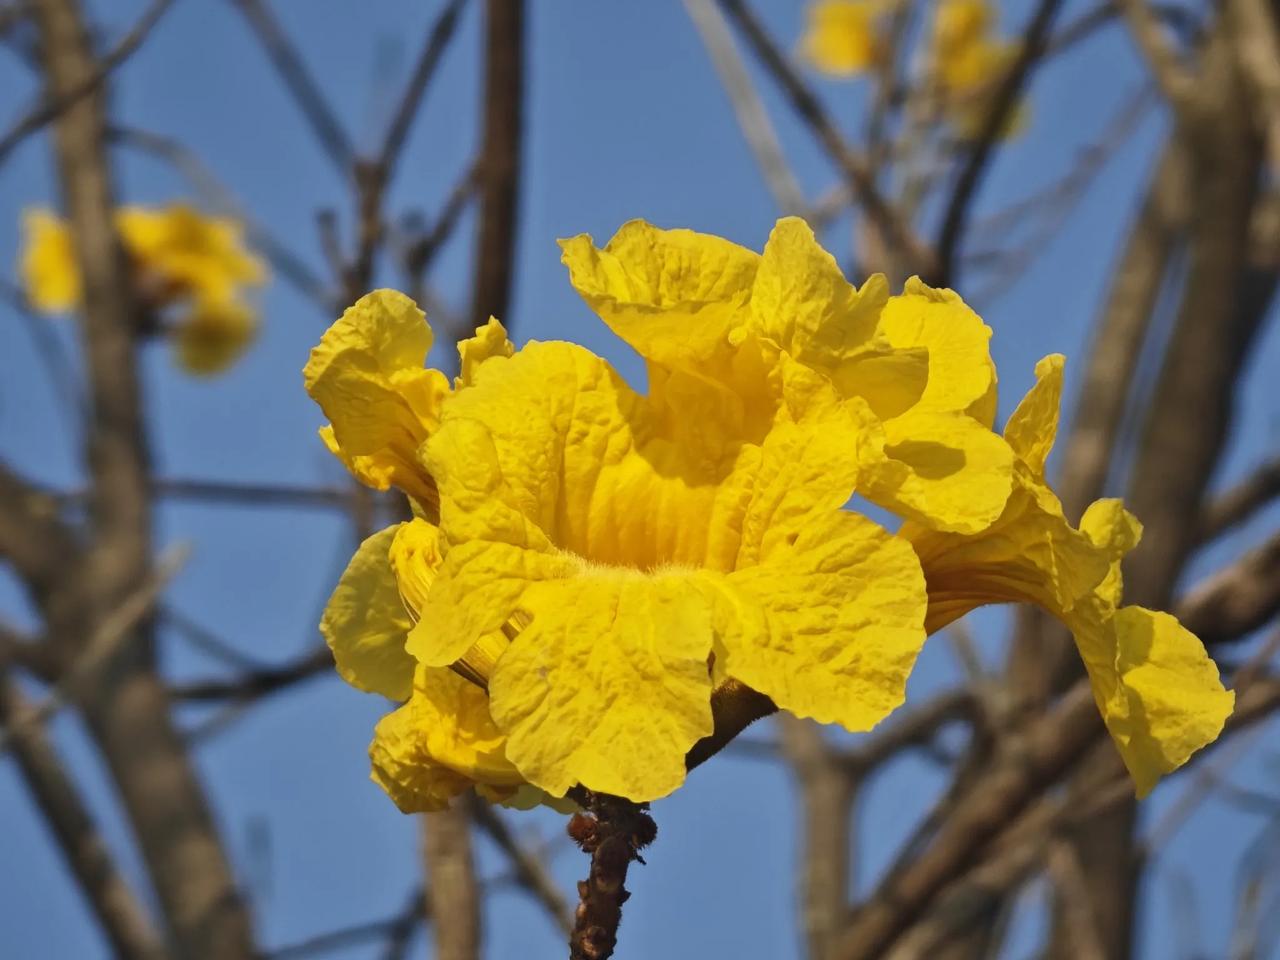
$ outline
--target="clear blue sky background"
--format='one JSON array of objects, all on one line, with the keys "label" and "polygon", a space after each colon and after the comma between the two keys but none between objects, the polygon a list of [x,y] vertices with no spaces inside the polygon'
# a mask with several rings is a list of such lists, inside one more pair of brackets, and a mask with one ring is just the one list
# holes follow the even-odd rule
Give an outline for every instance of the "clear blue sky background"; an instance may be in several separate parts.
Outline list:
[{"label": "clear blue sky background", "polygon": [[[713,232],[759,249],[777,215],[698,38],[679,3],[598,2],[530,3],[526,160],[514,301],[507,320],[516,340],[568,338],[588,344],[641,383],[640,365],[583,306],[565,280],[554,239],[586,231],[602,241],[630,217]],[[261,940],[268,948],[396,911],[419,874],[418,831],[367,779],[366,743],[385,704],[326,677],[256,707],[195,753],[239,874],[253,899]],[[224,1],[181,0],[115,84],[117,118],[177,138],[199,153],[256,217],[323,273],[314,224],[317,209],[335,207],[349,229],[348,198],[238,14]],[[636,869],[622,933],[621,958],[734,956],[758,960],[800,956],[794,909],[795,794],[782,768],[727,754],[696,773],[683,790],[654,806],[661,833],[646,867]],[[156,463],[164,476],[327,485],[344,479],[314,435],[322,417],[302,392],[299,370],[329,319],[278,279],[263,293],[263,337],[231,374],[206,383],[178,374],[161,345],[145,350],[144,375]],[[158,510],[158,543],[192,542],[196,552],[167,595],[170,603],[255,659],[283,663],[313,647],[318,609],[353,547],[347,523],[320,512],[168,504]],[[1058,238],[1004,297],[976,305],[992,326],[1004,417],[1030,383],[1035,359],[1054,350],[1067,353],[1075,373],[1136,193],[1164,127],[1152,114],[1106,168]],[[357,142],[373,144],[439,3],[278,0],[273,4]],[[1060,59],[1035,84],[1027,133],[1001,154],[979,200],[991,211],[1064,174],[1143,75],[1125,37],[1114,26]],[[10,759],[0,758],[0,936],[6,958],[95,957],[107,951]],[[1143,917],[1144,957],[1179,957],[1191,930],[1210,956],[1224,952],[1237,890],[1232,865],[1256,837],[1261,822],[1214,801],[1161,852]],[[0,456],[43,484],[68,489],[82,482],[78,444],[19,315],[0,308]],[[396,209],[436,210],[476,146],[479,7],[472,3],[419,120],[392,196]],[[858,881],[863,885],[887,860],[942,781],[923,760],[903,760],[879,777],[865,797]],[[1280,446],[1280,401],[1261,373],[1280,369],[1280,338],[1273,327],[1255,355],[1220,483],[1226,485]],[[37,136],[0,168],[0,265],[15,262],[21,209],[57,201],[47,139]],[[488,957],[562,957],[560,935],[522,894],[505,889],[488,899]],[[55,733],[88,789],[113,847],[133,877],[141,876],[102,770],[73,719],[61,718]],[[761,85],[797,175],[815,198],[835,180],[828,163],[764,81]],[[169,170],[148,159],[122,155],[118,178],[123,199],[159,203],[191,194]],[[461,309],[468,288],[471,222],[467,219],[434,272],[444,301]],[[0,56],[0,128],[17,118],[36,92],[30,74],[14,56]],[[209,676],[226,668],[166,633],[164,667],[175,679]],[[909,690],[917,700],[956,678],[944,644],[933,642]],[[823,82],[818,85],[838,119],[853,131],[864,100],[859,85]],[[6,569],[0,576],[0,616],[22,627],[35,626],[30,609]],[[92,5],[115,37],[135,20],[141,0],[100,0]],[[1026,956],[1036,941],[1039,891],[1030,890],[1009,955]],[[798,37],[801,5],[768,4],[769,24],[788,46]],[[1195,562],[1194,577],[1238,553],[1261,534],[1236,534]],[[1244,784],[1275,787],[1275,758],[1256,752],[1237,775]],[[586,871],[581,855],[563,847],[553,865],[566,890]],[[513,817],[519,830],[557,837],[562,818],[536,813]],[[1004,618],[981,615],[974,625],[995,664]],[[1185,788],[1185,777],[1159,789],[1146,809],[1150,822]],[[847,217],[825,237],[834,250],[848,253]],[[1001,11],[1007,28],[1023,23],[1028,5],[1017,0]],[[483,873],[500,873],[503,860],[481,843]],[[1195,911],[1173,897],[1178,883],[1194,891]],[[969,273],[958,282],[962,293],[980,290],[981,278]],[[1066,19],[1089,8],[1086,0],[1070,0]],[[377,956],[369,946],[333,956]],[[72,348],[68,324],[57,333]]]}]

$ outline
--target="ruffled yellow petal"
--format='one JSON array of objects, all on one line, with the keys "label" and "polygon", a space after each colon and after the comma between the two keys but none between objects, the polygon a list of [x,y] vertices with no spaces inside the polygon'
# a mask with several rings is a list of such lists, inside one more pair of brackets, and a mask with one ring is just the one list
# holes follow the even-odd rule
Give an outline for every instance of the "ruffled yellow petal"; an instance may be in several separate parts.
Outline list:
[{"label": "ruffled yellow petal", "polygon": [[402,601],[389,554],[399,526],[393,526],[376,533],[361,544],[344,572],[327,605],[321,621],[320,630],[333,653],[339,675],[354,687],[398,700],[409,697],[414,677],[414,659],[404,650],[411,623]]},{"label": "ruffled yellow petal", "polygon": [[472,384],[480,364],[493,357],[510,357],[514,352],[514,346],[508,338],[505,328],[496,318],[491,317],[485,325],[477,328],[475,336],[459,341],[460,374],[455,385],[459,388]]},{"label": "ruffled yellow petal", "polygon": [[440,371],[423,369],[424,360],[433,339],[423,314],[409,298],[395,291],[379,290],[360,298],[325,334],[303,370],[306,389],[331,421],[332,433],[325,438],[360,479],[382,490],[393,484],[425,504],[435,502],[434,484],[418,459],[418,450],[438,421],[439,408],[449,390],[449,381]]},{"label": "ruffled yellow petal", "polygon": [[1162,775],[1177,769],[1196,751],[1217,738],[1234,707],[1234,693],[1223,689],[1215,662],[1208,656],[1202,643],[1170,615],[1132,606],[1116,611],[1114,622],[1120,690],[1126,701],[1123,723],[1108,723],[1122,756],[1136,784],[1139,797],[1146,795]]},{"label": "ruffled yellow petal", "polygon": [[680,573],[646,575],[638,571],[589,571],[569,582],[536,586],[525,598],[533,619],[498,663],[490,684],[491,707],[495,720],[508,733],[507,753],[525,777],[551,794],[560,795],[577,783],[636,800],[652,800],[672,792],[685,780],[684,753],[713,728],[710,704],[711,683],[706,662],[713,643],[710,605]]},{"label": "ruffled yellow petal", "polygon": [[868,461],[866,475],[859,491],[872,501],[936,530],[975,533],[988,527],[1005,511],[1013,488],[1013,455],[1007,443],[964,413],[954,414],[917,413],[913,410],[884,424],[884,449]]},{"label": "ruffled yellow petal", "polygon": [[193,307],[190,313],[172,328],[171,334],[176,362],[187,372],[201,376],[210,376],[222,372],[237,360],[256,338],[258,327],[258,316],[249,306],[237,301],[216,301],[200,299]]},{"label": "ruffled yellow petal", "polygon": [[943,534],[909,522],[901,531],[919,554],[929,589],[928,631],[933,632],[971,609],[987,603],[1032,602],[1060,618],[1071,631],[1091,681],[1096,702],[1141,795],[1149,791],[1159,777],[1180,765],[1196,750],[1216,738],[1232,707],[1234,697],[1222,688],[1216,668],[1199,641],[1171,617],[1132,607],[1117,610],[1122,594],[1121,559],[1140,539],[1141,526],[1117,500],[1100,500],[1088,508],[1077,531],[1067,522],[1058,499],[1043,481],[1044,466],[1056,433],[1063,376],[1063,358],[1053,354],[1037,364],[1037,382],[1011,417],[1004,433],[1016,455],[1013,495],[999,521],[978,535]]},{"label": "ruffled yellow petal", "polygon": [[888,6],[875,0],[816,0],[807,7],[801,50],[805,58],[815,69],[837,76],[852,76],[867,71],[880,60],[883,45],[877,23]]},{"label": "ruffled yellow petal", "polygon": [[906,679],[925,640],[923,624],[927,600],[919,562],[910,547],[867,519],[852,513],[832,511],[815,515],[764,563],[728,574],[716,594],[721,605],[717,669],[770,696],[779,707],[798,716],[839,723],[853,731],[868,730],[904,701]]},{"label": "ruffled yellow petal", "polygon": [[[711,384],[733,384],[744,375],[741,345],[730,341],[732,332],[742,324],[760,256],[724,239],[685,230],[663,230],[637,219],[622,226],[603,250],[595,248],[589,235],[561,241],[562,261],[569,269],[571,284],[604,322],[650,363],[650,391],[659,396],[673,370]],[[751,400],[745,393],[738,402]],[[759,375],[753,368],[744,373]]]},{"label": "ruffled yellow petal", "polygon": [[66,313],[78,306],[81,296],[81,283],[70,230],[65,222],[48,210],[34,209],[23,212],[23,250],[19,267],[26,297],[34,309],[43,313]]},{"label": "ruffled yellow petal", "polygon": [[490,718],[486,693],[448,670],[419,668],[409,702],[379,721],[370,750],[373,780],[381,786],[404,813],[424,812],[444,809],[451,799],[473,786],[483,787],[491,796],[512,796],[525,782],[505,756],[505,738]]},{"label": "ruffled yellow petal", "polygon": [[1065,359],[1060,353],[1043,357],[1035,367],[1037,381],[1007,422],[1004,433],[1006,439],[1017,455],[1035,476],[1042,477],[1047,459],[1056,439],[1063,386]]},{"label": "ruffled yellow petal", "polygon": [[921,413],[960,412],[983,400],[993,386],[995,371],[989,352],[990,328],[950,289],[933,289],[914,276],[906,282],[903,293],[889,298],[879,316],[878,330],[895,349],[923,348],[928,353],[928,381],[914,409]]}]

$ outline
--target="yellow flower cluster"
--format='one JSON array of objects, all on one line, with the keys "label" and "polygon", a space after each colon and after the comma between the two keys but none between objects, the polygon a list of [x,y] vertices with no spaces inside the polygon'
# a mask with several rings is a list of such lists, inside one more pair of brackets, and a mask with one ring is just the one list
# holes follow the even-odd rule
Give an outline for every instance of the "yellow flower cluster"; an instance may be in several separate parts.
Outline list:
[{"label": "yellow flower cluster", "polygon": [[[330,420],[325,441],[363,482],[408,493],[416,516],[365,541],[333,595],[322,625],[344,679],[404,703],[378,726],[371,752],[375,778],[405,811],[437,809],[469,786],[506,803],[563,796],[574,784],[640,801],[664,796],[682,784],[689,748],[712,731],[711,693],[730,679],[767,695],[783,710],[858,731],[872,727],[903,702],[905,683],[927,635],[981,604],[1030,601],[1060,617],[1073,631],[1103,715],[1141,794],[1218,734],[1234,703],[1199,641],[1168,615],[1120,605],[1119,559],[1138,540],[1139,524],[1115,501],[1100,501],[1072,528],[1043,476],[1056,428],[1063,359],[1051,355],[1001,436],[993,431],[997,375],[988,350],[989,329],[954,293],[911,281],[893,297],[879,275],[855,290],[801,220],[780,220],[761,255],[712,236],[630,222],[601,250],[585,235],[561,244],[572,284],[604,322],[647,361],[649,390],[638,394],[604,360],[569,342],[531,343],[516,352],[495,319],[461,345],[461,375],[453,382],[422,367],[432,336],[419,309],[403,295],[383,290],[360,299],[324,336],[304,370],[307,389]],[[897,534],[846,507],[855,492],[906,520]]]},{"label": "yellow flower cluster", "polygon": [[[238,358],[257,334],[257,313],[239,297],[243,287],[262,284],[267,274],[261,262],[244,248],[239,225],[230,220],[207,217],[188,206],[179,204],[161,209],[123,207],[116,212],[116,226],[133,269],[137,293],[144,306],[154,311],[177,307],[180,312],[164,329],[171,338],[177,363],[194,374],[214,374],[226,368]],[[29,210],[24,217],[25,242],[20,267],[27,297],[34,309],[51,314],[70,312],[81,302],[81,282],[71,230],[65,222],[47,210]]]},{"label": "yellow flower cluster", "polygon": [[[994,10],[990,0],[939,0],[928,37],[927,56],[930,77],[948,121],[960,136],[970,138],[979,134],[992,96],[1019,53],[1020,44],[997,37],[994,32]],[[806,60],[818,71],[841,77],[857,76],[876,67],[886,55],[885,23],[895,0],[815,0],[808,6],[801,47]],[[1025,107],[1018,107],[1003,136],[1014,134],[1025,121]]]}]

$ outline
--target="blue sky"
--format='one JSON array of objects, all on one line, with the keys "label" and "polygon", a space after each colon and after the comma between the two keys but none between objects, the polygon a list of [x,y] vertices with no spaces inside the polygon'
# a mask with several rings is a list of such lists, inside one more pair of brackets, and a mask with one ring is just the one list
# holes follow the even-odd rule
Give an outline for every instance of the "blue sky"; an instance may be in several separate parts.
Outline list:
[{"label": "blue sky", "polygon": [[[696,33],[678,2],[530,3],[526,160],[514,298],[506,320],[516,340],[572,338],[609,357],[636,383],[643,378],[638,362],[587,310],[566,282],[555,239],[586,231],[602,241],[631,217],[716,233],[759,249],[777,215]],[[261,941],[268,947],[396,911],[418,874],[417,829],[368,781],[365,747],[385,704],[326,677],[256,707],[195,754],[238,871],[254,899]],[[314,215],[331,206],[350,235],[349,198],[241,19],[228,3],[180,0],[114,87],[117,119],[176,138],[197,152],[258,220],[323,274]],[[725,755],[697,772],[680,792],[654,806],[660,838],[631,885],[619,957],[799,957],[794,908],[795,796],[787,776],[770,762]],[[330,318],[278,279],[262,293],[264,332],[252,352],[228,375],[206,383],[179,374],[161,345],[145,349],[143,369],[155,463],[163,476],[328,485],[343,478],[314,435],[322,419],[301,389],[300,367]],[[354,546],[348,524],[322,512],[165,504],[157,512],[157,543],[191,542],[195,553],[168,593],[168,602],[255,659],[282,663],[313,647],[319,608]],[[1036,358],[1060,350],[1075,374],[1139,185],[1164,129],[1151,113],[1101,174],[1063,231],[1003,298],[975,305],[993,329],[1004,417],[1030,383]],[[274,5],[357,144],[372,148],[439,2],[277,1]],[[1000,154],[980,198],[980,210],[993,211],[1064,174],[1143,75],[1124,35],[1112,27],[1063,57],[1036,80],[1026,134]],[[14,958],[106,956],[106,950],[11,762],[0,757],[0,929]],[[1235,894],[1231,865],[1255,838],[1260,822],[1211,802],[1161,855],[1143,914],[1144,957],[1174,957],[1173,886],[1184,876],[1196,894],[1201,945],[1211,954],[1224,950]],[[393,209],[436,210],[476,147],[478,16],[472,3],[419,119],[391,196]],[[52,487],[81,483],[78,447],[19,315],[0,307],[0,458]],[[864,797],[860,883],[885,863],[942,781],[925,762],[909,758],[884,771]],[[1280,364],[1280,337],[1272,323],[1242,391],[1240,421],[1217,484],[1227,485],[1280,446],[1280,403],[1259,374]],[[21,209],[56,202],[47,139],[37,136],[0,168],[0,266],[15,262]],[[559,935],[521,893],[503,889],[488,900],[487,944],[490,957],[562,955]],[[126,869],[140,875],[103,771],[73,719],[53,725]],[[835,181],[829,163],[765,81],[760,84],[794,170],[812,198]],[[173,172],[149,159],[122,153],[118,179],[122,198],[143,204],[191,196]],[[437,291],[454,308],[463,307],[470,279],[470,218],[433,270]],[[1,126],[19,115],[36,90],[20,61],[0,57]],[[225,669],[175,636],[164,636],[164,669],[177,680]],[[944,644],[930,644],[909,693],[917,699],[955,679]],[[863,108],[863,91],[856,83],[817,83],[833,114],[852,132]],[[0,616],[23,627],[34,624],[20,589],[0,573]],[[101,0],[93,5],[115,36],[142,10],[140,0]],[[767,18],[776,35],[792,46],[800,26],[800,4],[768,4]],[[1233,534],[1194,563],[1192,576],[1212,569],[1261,535]],[[1038,913],[1033,889],[1013,940],[1021,957],[1033,945]],[[1275,785],[1275,759],[1256,755],[1240,770],[1241,783]],[[553,862],[566,891],[586,872],[583,857],[566,847]],[[555,837],[564,827],[557,815],[514,815],[516,828]],[[1004,617],[978,616],[974,626],[995,663]],[[1158,789],[1146,811],[1154,818],[1184,789],[1185,780]],[[824,239],[842,256],[849,249],[847,216]],[[1006,25],[1022,23],[1027,5],[1019,0],[1001,9]],[[503,860],[481,843],[483,873],[500,873]],[[961,275],[961,294],[981,289],[981,277]],[[1090,7],[1071,0],[1064,21]],[[369,947],[332,956],[377,956]],[[56,332],[73,349],[65,323]]]}]

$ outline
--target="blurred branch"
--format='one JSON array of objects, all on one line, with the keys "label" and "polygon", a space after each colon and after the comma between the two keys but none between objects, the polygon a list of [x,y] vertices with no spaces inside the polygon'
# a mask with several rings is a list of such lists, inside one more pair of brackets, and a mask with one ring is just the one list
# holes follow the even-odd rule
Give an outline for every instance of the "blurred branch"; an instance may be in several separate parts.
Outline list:
[{"label": "blurred branch", "polygon": [[41,725],[53,717],[60,709],[81,697],[104,665],[119,654],[128,641],[137,637],[136,627],[151,611],[161,592],[186,561],[189,551],[184,546],[167,551],[144,582],[134,593],[123,600],[116,609],[101,619],[76,660],[61,673],[57,683],[45,699],[11,723],[0,728],[0,755],[6,751],[16,736],[28,728]]},{"label": "blurred branch", "polygon": [[963,241],[974,198],[984,178],[1001,132],[1005,129],[1033,69],[1044,54],[1052,25],[1064,0],[1039,0],[1037,8],[1023,35],[1018,55],[1001,80],[993,95],[977,137],[970,146],[946,206],[936,244],[936,258],[931,282],[938,287],[951,285],[959,249]]},{"label": "blurred branch", "polygon": [[307,960],[326,953],[347,948],[373,940],[384,939],[389,946],[406,942],[413,929],[422,918],[422,905],[425,894],[423,888],[418,887],[411,892],[404,907],[396,913],[382,919],[356,924],[310,937],[298,942],[264,952],[262,960]]},{"label": "blurred branch", "polygon": [[153,0],[133,27],[122,37],[107,55],[97,62],[93,70],[74,85],[65,88],[55,95],[51,92],[45,95],[41,102],[0,138],[0,165],[4,162],[15,147],[24,139],[53,120],[61,113],[101,86],[109,75],[137,51],[172,4],[174,0]]},{"label": "blurred branch", "polygon": [[67,436],[73,439],[78,450],[83,443],[90,418],[88,404],[70,360],[56,331],[48,318],[33,311],[23,291],[6,279],[0,278],[0,297],[8,301],[19,317],[33,344],[49,379],[52,391],[60,405],[66,422]]},{"label": "blurred branch", "polygon": [[250,25],[276,71],[292,95],[318,141],[343,181],[353,176],[355,156],[352,146],[327,100],[309,73],[305,64],[264,0],[231,0]]},{"label": "blurred branch", "polygon": [[27,672],[46,684],[55,684],[61,668],[60,661],[50,644],[25,638],[6,626],[0,624],[0,677],[9,667]]},{"label": "blurred branch", "polygon": [[983,774],[981,787],[959,797],[925,850],[877,889],[871,899],[856,911],[833,954],[842,960],[872,960],[887,952],[918,917],[922,916],[945,887],[980,859],[987,844],[1038,797],[1054,785],[1093,744],[1103,727],[1087,681],[1081,681],[1048,713],[1028,725],[1022,734],[1009,737],[1002,758]]},{"label": "blurred branch", "polygon": [[857,745],[840,755],[840,764],[849,776],[864,777],[873,770],[905,749],[926,744],[934,739],[942,727],[949,723],[960,720],[977,721],[981,716],[981,702],[971,689],[958,689],[939,694],[917,706],[908,706],[894,713]]},{"label": "blurred branch", "polygon": [[491,316],[499,318],[509,325],[508,308],[512,291],[521,172],[525,45],[524,0],[485,0],[485,53],[483,137],[478,169],[481,186],[481,207],[470,315],[472,328],[484,325]]},{"label": "blurred branch", "polygon": [[1245,522],[1275,499],[1280,498],[1280,457],[1264,463],[1239,484],[1210,501],[1202,512],[1198,534],[1198,542],[1202,544],[1210,542],[1235,527]]},{"label": "blurred branch", "polygon": [[1223,569],[1193,586],[1177,606],[1178,618],[1207,645],[1211,647],[1242,638],[1280,613],[1280,531],[1261,545]]},{"label": "blurred branch", "polygon": [[1258,127],[1263,131],[1267,147],[1269,167],[1273,177],[1280,176],[1280,39],[1277,35],[1276,8],[1264,0],[1233,0],[1227,7],[1227,15],[1233,23],[1239,61],[1252,87],[1256,102]]},{"label": "blurred branch", "polygon": [[0,461],[0,557],[9,561],[17,572],[40,595],[46,595],[59,587],[67,573],[78,561],[79,548],[72,534],[57,520],[57,505],[53,498],[12,472],[4,463]]},{"label": "blurred branch", "polygon": [[1163,26],[1146,0],[1116,0],[1116,5],[1121,12],[1160,89],[1176,113],[1184,114],[1194,106],[1196,79],[1179,57],[1170,43]]},{"label": "blurred branch", "polygon": [[480,893],[475,873],[467,811],[461,803],[452,808],[422,815],[423,854],[428,880],[424,902],[427,912],[434,920],[434,960],[479,960],[482,931]]},{"label": "blurred branch", "polygon": [[[438,254],[454,231],[463,213],[476,195],[481,185],[479,163],[472,163],[450,192],[445,202],[431,227],[403,246],[399,256],[415,301],[424,306],[426,301],[425,282],[427,273]],[[449,331],[456,334],[462,331]]]},{"label": "blurred branch", "polygon": [[802,811],[799,825],[802,847],[799,853],[797,887],[808,956],[820,960],[828,957],[846,910],[851,862],[855,856],[849,809],[857,786],[816,724],[784,714],[778,720],[783,746],[798,783]]},{"label": "blurred branch", "polygon": [[542,906],[554,924],[567,936],[573,929],[573,919],[566,899],[540,858],[517,841],[506,821],[494,807],[470,792],[465,798],[464,802],[471,819],[507,857],[511,864],[515,882],[531,894]]},{"label": "blurred branch", "polygon": [[1145,84],[1125,100],[1111,118],[1097,140],[1080,148],[1074,165],[1062,178],[978,222],[970,234],[1000,235],[1011,233],[1038,215],[1041,224],[1022,240],[1010,243],[1006,237],[1002,248],[966,254],[962,259],[966,264],[991,267],[994,274],[971,298],[977,303],[986,302],[1002,293],[1022,276],[1077,209],[1079,200],[1110,159],[1132,137],[1143,117],[1153,104],[1153,89]]},{"label": "blurred branch", "polygon": [[160,960],[168,955],[161,939],[140,900],[119,871],[76,786],[40,724],[27,721],[36,711],[7,677],[0,664],[0,723],[12,732],[13,753],[22,774],[35,799],[35,805],[48,824],[61,849],[69,867],[112,948],[114,955],[125,960]]},{"label": "blurred branch", "polygon": [[321,646],[289,663],[276,667],[270,667],[252,671],[232,679],[202,680],[176,684],[170,688],[170,695],[175,701],[190,702],[228,701],[242,705],[291,687],[301,682],[332,671],[334,664],[332,653],[327,646]]},{"label": "blurred branch", "polygon": [[430,81],[453,35],[466,0],[450,0],[436,18],[428,34],[415,68],[389,125],[377,162],[383,170],[384,180],[390,180]]},{"label": "blurred branch", "polygon": [[743,60],[736,47],[727,21],[713,0],[684,0],[685,9],[699,33],[730,102],[739,126],[761,170],[765,181],[780,211],[785,215],[805,216],[809,208],[804,193],[787,162],[780,143]]},{"label": "blurred branch", "polygon": [[799,118],[808,126],[847,181],[867,216],[879,232],[891,260],[894,274],[912,272],[933,273],[934,254],[920,243],[899,213],[880,193],[868,162],[848,145],[818,99],[787,60],[782,51],[744,0],[717,0],[747,39],[755,54],[784,92]]}]

